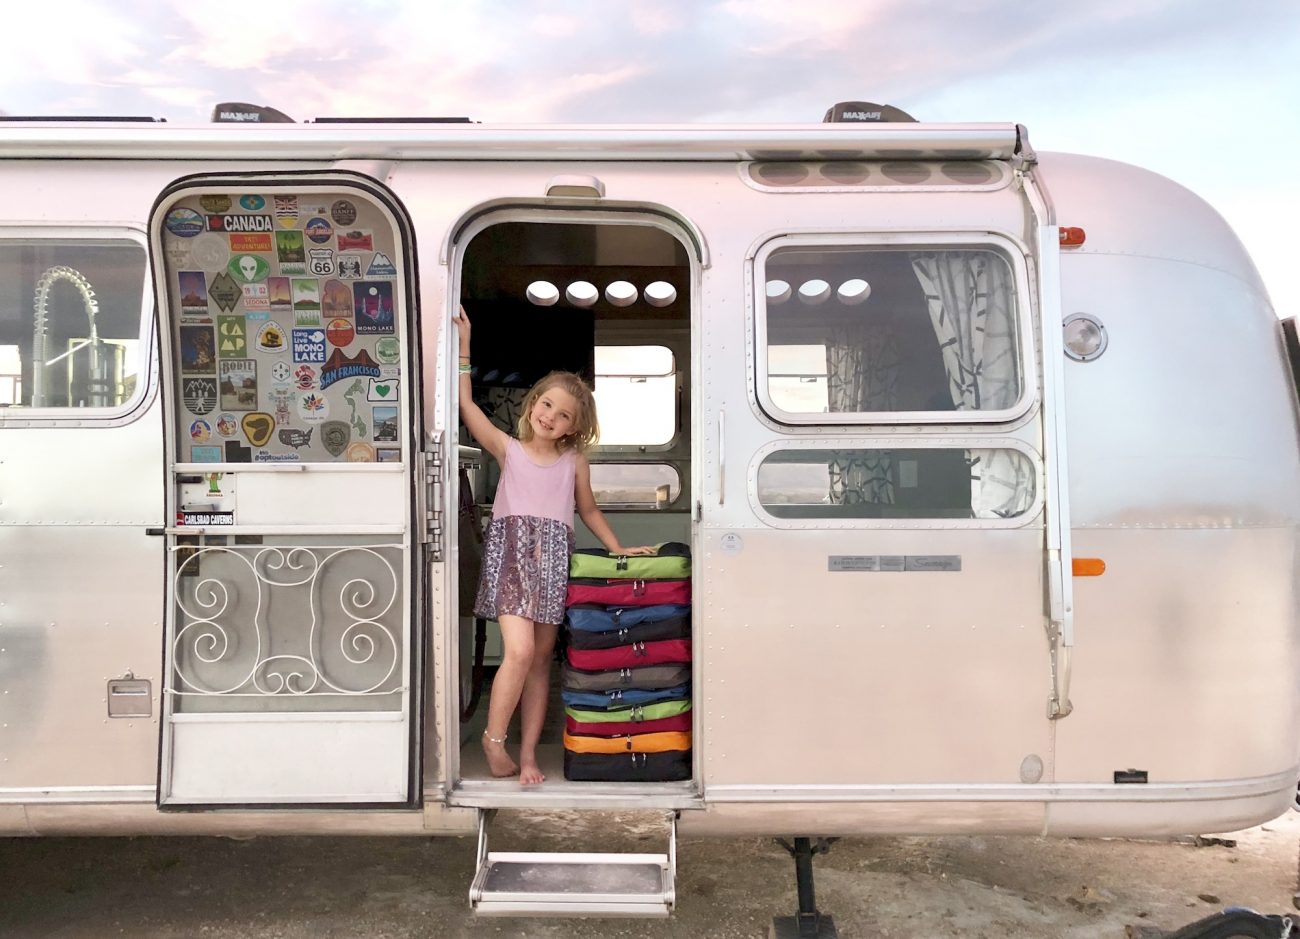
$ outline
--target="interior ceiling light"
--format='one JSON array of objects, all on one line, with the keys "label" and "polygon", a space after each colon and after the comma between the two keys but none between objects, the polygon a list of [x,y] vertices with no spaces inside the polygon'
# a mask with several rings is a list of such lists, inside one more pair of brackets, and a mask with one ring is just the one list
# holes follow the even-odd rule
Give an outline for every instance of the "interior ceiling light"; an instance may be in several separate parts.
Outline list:
[{"label": "interior ceiling light", "polygon": [[620,280],[610,283],[605,290],[605,298],[613,307],[627,307],[636,301],[638,293],[636,287],[629,282]]},{"label": "interior ceiling light", "polygon": [[559,291],[554,285],[546,281],[538,280],[528,285],[526,292],[527,299],[532,303],[539,306],[552,306],[558,301]]},{"label": "interior ceiling light", "polygon": [[837,297],[842,303],[851,305],[861,303],[868,299],[871,293],[871,288],[868,282],[862,279],[855,278],[843,282],[837,290]]},{"label": "interior ceiling light", "polygon": [[800,300],[809,304],[819,304],[824,302],[830,297],[830,286],[825,280],[813,279],[801,284],[798,291]]},{"label": "interior ceiling light", "polygon": [[786,302],[790,297],[792,293],[792,289],[789,282],[777,279],[766,282],[766,295],[768,303],[774,305]]},{"label": "interior ceiling light", "polygon": [[584,308],[593,306],[599,298],[599,291],[592,283],[584,281],[575,281],[566,288],[565,295],[568,302],[575,306]]},{"label": "interior ceiling light", "polygon": [[644,293],[645,301],[654,307],[665,307],[673,303],[677,296],[676,289],[670,284],[664,281],[656,281],[646,286]]}]

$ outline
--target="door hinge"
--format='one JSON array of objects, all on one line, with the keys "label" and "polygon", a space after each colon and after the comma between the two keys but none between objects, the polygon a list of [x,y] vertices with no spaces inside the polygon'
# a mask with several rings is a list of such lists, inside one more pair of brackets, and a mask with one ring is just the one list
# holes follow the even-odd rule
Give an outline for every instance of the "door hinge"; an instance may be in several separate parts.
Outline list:
[{"label": "door hinge", "polygon": [[430,545],[430,560],[440,563],[443,559],[442,458],[442,432],[432,434],[430,449],[423,451],[422,469],[423,477],[421,482],[424,487],[424,516],[421,534],[421,542]]}]

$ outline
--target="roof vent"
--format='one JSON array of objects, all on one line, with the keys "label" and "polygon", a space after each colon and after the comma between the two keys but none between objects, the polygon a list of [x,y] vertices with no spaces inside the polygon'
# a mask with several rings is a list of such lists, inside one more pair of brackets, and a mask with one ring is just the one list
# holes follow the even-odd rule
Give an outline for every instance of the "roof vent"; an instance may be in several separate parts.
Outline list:
[{"label": "roof vent", "polygon": [[282,112],[271,107],[238,102],[224,102],[216,105],[213,110],[211,121],[217,123],[293,123],[293,119]]},{"label": "roof vent", "polygon": [[891,106],[861,101],[838,102],[828,110],[823,118],[823,122],[833,123],[844,122],[916,122],[916,119],[900,109]]}]

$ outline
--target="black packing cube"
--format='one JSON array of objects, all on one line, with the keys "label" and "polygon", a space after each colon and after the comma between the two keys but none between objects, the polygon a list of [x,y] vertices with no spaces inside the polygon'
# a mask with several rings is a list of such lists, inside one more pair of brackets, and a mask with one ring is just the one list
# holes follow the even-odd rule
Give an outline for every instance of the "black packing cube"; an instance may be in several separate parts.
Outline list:
[{"label": "black packing cube", "polygon": [[568,631],[568,644],[578,650],[596,650],[614,648],[621,645],[669,639],[681,639],[690,638],[690,617],[683,615],[655,622],[649,622],[627,627],[621,627],[605,632],[594,632],[574,629]]},{"label": "black packing cube", "polygon": [[691,750],[677,750],[652,753],[618,753],[614,754],[578,753],[566,750],[564,754],[564,774],[566,779],[572,781],[656,782],[689,780],[691,776]]}]

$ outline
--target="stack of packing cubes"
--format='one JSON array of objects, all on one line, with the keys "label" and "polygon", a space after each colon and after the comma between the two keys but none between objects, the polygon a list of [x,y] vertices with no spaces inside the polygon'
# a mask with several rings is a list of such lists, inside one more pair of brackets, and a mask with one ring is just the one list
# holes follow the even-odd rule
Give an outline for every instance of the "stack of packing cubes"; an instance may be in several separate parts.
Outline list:
[{"label": "stack of packing cubes", "polygon": [[582,549],[573,554],[568,587],[566,625],[567,646],[561,697],[565,705],[564,770],[566,779],[578,781],[681,781],[691,778],[691,724],[690,559],[688,545],[672,542],[660,545],[655,556],[613,556],[599,549]]}]

